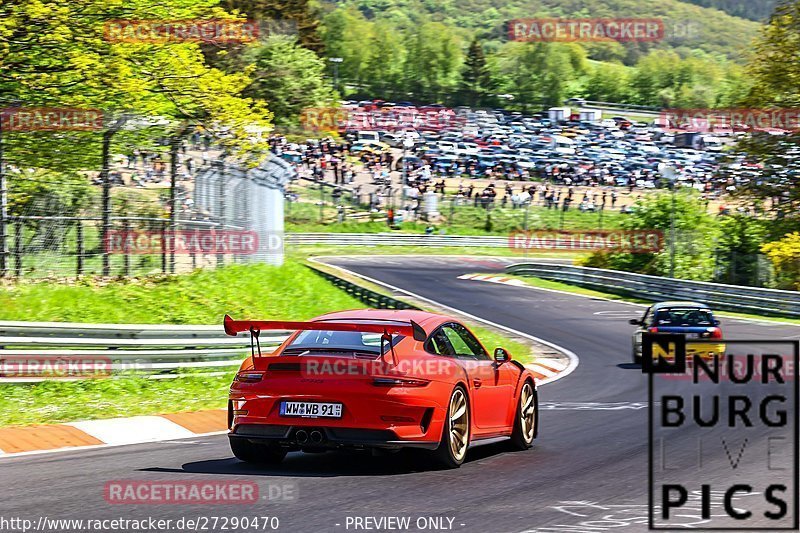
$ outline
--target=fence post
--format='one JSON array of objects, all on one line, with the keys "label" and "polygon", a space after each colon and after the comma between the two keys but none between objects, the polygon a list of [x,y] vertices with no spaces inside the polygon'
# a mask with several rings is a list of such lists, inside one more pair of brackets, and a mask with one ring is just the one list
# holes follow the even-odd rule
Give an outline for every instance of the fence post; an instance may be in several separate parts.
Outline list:
[{"label": "fence post", "polygon": [[451,226],[453,222],[455,213],[455,208],[456,196],[452,196],[454,197],[451,197],[450,208],[450,212],[448,220],[448,226]]},{"label": "fence post", "polygon": [[[125,249],[123,253],[123,276],[127,278],[130,274],[130,259],[129,250]],[[130,231],[130,227],[129,220],[126,218],[123,223],[123,234],[127,236]]]},{"label": "fence post", "polygon": [[102,272],[103,276],[110,276],[110,259],[108,247],[104,245],[107,241],[111,225],[111,202],[110,191],[111,185],[109,180],[110,160],[110,144],[113,136],[128,120],[128,115],[123,115],[103,133],[102,148],[102,165],[100,175],[102,186],[102,216],[101,235],[100,242],[103,247],[102,256]]},{"label": "fence post", "polygon": [[[225,186],[225,167],[223,161],[215,162],[220,170],[220,177],[218,185],[218,223],[216,229],[218,231],[225,231],[225,209],[226,211],[225,195],[226,191]],[[216,255],[217,265],[218,267],[224,265],[224,258],[223,254],[218,252]],[[214,237],[214,241],[216,244],[216,234]]]},{"label": "fence post", "polygon": [[[197,266],[196,252],[195,251],[194,246],[189,246],[189,251],[191,259],[192,270],[196,270]],[[191,232],[194,239],[192,242],[199,242],[199,235],[197,235],[197,228],[192,228]]]},{"label": "fence post", "polygon": [[76,275],[81,276],[83,272],[84,246],[83,233],[83,228],[82,223],[79,219],[76,223],[76,252],[77,256],[76,261],[77,262],[76,269]]},{"label": "fence post", "polygon": [[166,228],[167,222],[161,222],[160,226],[161,240],[161,267],[162,273],[167,273],[167,257],[166,246],[167,248],[166,239]]},{"label": "fence post", "polygon": [[21,220],[17,220],[15,224],[15,242],[14,246],[15,264],[15,276],[18,278],[22,276],[22,253],[23,231],[23,225]]},{"label": "fence post", "polygon": [[323,178],[320,178],[319,184],[320,190],[320,224],[324,223],[324,205],[325,199],[323,182]]},{"label": "fence post", "polygon": [[7,263],[8,255],[7,229],[8,209],[7,211],[8,197],[7,182],[4,169],[4,163],[2,127],[5,110],[0,110],[0,276],[5,277],[8,273],[8,267]]},{"label": "fence post", "polygon": [[169,204],[169,225],[173,244],[170,249],[169,268],[171,273],[175,273],[175,249],[174,240],[177,227],[176,220],[177,215],[176,208],[176,187],[178,168],[178,153],[183,139],[188,132],[189,126],[183,125],[179,131],[171,138],[170,149],[170,181]]},{"label": "fence post", "polygon": [[528,232],[529,216],[529,212],[531,204],[533,201],[533,197],[531,197],[530,200],[525,203],[525,209],[524,218],[523,229]]}]

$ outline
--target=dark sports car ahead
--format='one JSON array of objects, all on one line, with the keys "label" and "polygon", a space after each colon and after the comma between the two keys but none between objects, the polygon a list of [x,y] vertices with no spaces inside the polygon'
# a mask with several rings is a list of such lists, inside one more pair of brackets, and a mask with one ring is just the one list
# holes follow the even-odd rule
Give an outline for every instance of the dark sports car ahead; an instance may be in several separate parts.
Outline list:
[{"label": "dark sports car ahead", "polygon": [[[633,362],[641,365],[642,332],[663,333],[678,333],[685,334],[687,339],[722,339],[722,332],[719,321],[714,317],[711,309],[705,304],[688,301],[667,301],[654,304],[648,308],[641,319],[631,319],[630,324],[640,326],[633,334],[632,342]],[[707,353],[724,353],[725,344],[696,344],[687,343],[687,351],[690,353],[701,350]]]}]

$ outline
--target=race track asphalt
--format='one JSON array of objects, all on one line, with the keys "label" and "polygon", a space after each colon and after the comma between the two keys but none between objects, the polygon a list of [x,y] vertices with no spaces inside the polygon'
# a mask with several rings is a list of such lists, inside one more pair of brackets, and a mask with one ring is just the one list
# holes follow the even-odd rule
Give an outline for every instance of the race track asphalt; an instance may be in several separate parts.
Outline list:
[{"label": "race track asphalt", "polygon": [[[327,259],[333,264],[554,343],[577,353],[581,363],[571,375],[541,388],[540,436],[532,450],[511,453],[501,443],[471,449],[466,463],[458,470],[434,470],[404,456],[373,457],[338,453],[313,455],[291,454],[279,467],[253,468],[233,459],[224,435],[149,444],[13,458],[0,459],[0,518],[29,518],[127,519],[278,516],[282,532],[392,531],[355,527],[354,517],[411,517],[410,531],[448,530],[448,519],[440,529],[417,522],[429,517],[452,518],[449,530],[469,532],[557,532],[646,531],[648,458],[647,378],[629,363],[631,326],[626,321],[641,314],[641,307],[557,292],[458,279],[464,273],[499,271],[503,263],[489,260],[466,261],[455,258],[421,258],[376,257]],[[109,505],[102,496],[105,482],[120,480],[237,480],[256,480],[263,495],[278,486],[292,487],[294,497],[251,505]],[[800,327],[723,318],[726,338],[799,339]],[[725,485],[730,454],[708,452],[699,479]],[[690,457],[695,453],[691,430],[675,442],[670,454]],[[756,466],[742,466],[759,484],[765,476]],[[698,523],[698,510],[685,516],[685,523]]]}]

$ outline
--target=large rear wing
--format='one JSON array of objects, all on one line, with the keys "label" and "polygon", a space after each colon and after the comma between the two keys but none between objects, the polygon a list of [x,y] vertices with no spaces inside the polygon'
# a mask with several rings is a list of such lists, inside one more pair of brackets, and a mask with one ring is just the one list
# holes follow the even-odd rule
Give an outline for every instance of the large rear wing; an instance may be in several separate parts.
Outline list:
[{"label": "large rear wing", "polygon": [[257,336],[262,330],[313,330],[336,331],[346,331],[409,336],[420,342],[425,341],[427,337],[425,330],[418,324],[412,320],[407,323],[399,323],[392,321],[360,321],[356,320],[348,322],[340,321],[312,321],[308,322],[286,321],[240,320],[235,320],[226,314],[223,322],[225,334],[235,336],[241,332],[249,332]]}]

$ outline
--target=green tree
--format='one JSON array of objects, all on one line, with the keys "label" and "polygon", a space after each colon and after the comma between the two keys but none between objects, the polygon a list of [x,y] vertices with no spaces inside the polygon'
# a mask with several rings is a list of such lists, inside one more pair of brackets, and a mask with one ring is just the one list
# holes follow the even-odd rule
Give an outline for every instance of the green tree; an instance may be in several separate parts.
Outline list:
[{"label": "green tree", "polygon": [[628,68],[618,63],[599,63],[592,68],[586,86],[586,95],[588,99],[593,100],[602,101],[621,102],[626,100],[629,92],[629,77]]},{"label": "green tree", "polygon": [[406,33],[406,46],[407,52],[404,67],[404,84],[407,89],[414,92],[420,97],[436,101],[450,94],[457,87],[459,70],[463,62],[463,54],[459,40],[449,26],[436,22],[426,22],[421,25],[413,32]]},{"label": "green tree", "polygon": [[373,24],[365,18],[363,14],[353,6],[337,8],[323,18],[322,38],[325,44],[326,52],[329,57],[340,57],[344,60],[339,66],[339,75],[344,82],[359,85],[366,81],[371,52],[369,45],[374,31]]},{"label": "green tree", "polygon": [[481,44],[478,39],[473,39],[468,49],[464,63],[464,67],[461,76],[460,95],[466,105],[477,106],[487,103],[495,87],[494,79],[490,70]]},{"label": "green tree", "polygon": [[368,56],[365,67],[365,75],[367,87],[371,94],[380,96],[389,99],[402,95],[402,79],[403,69],[406,53],[402,37],[398,33],[395,27],[385,21],[378,21],[373,26],[374,30],[369,38],[368,51]]},{"label": "green tree", "polygon": [[767,221],[746,215],[738,214],[719,217],[720,233],[717,248],[717,271],[716,280],[721,282],[739,285],[764,285],[769,279],[768,269],[763,266],[760,254],[760,249],[767,236]]},{"label": "green tree", "polygon": [[246,92],[250,96],[266,101],[280,123],[294,123],[303,108],[330,105],[335,99],[335,93],[324,77],[326,66],[325,61],[309,50],[300,46],[292,37],[272,37],[262,44],[250,49],[245,56],[246,60],[255,67],[253,83],[249,86]]},{"label": "green tree", "polygon": [[[705,205],[698,201],[696,191],[682,190],[675,192],[675,278],[709,281],[714,276],[715,242],[719,234],[719,228],[715,219],[707,213]],[[600,252],[592,254],[586,261],[586,265],[662,276],[669,275],[671,262],[670,245],[671,234],[672,194],[659,194],[646,197],[637,202],[633,213],[622,222],[623,230],[660,230],[664,236],[664,245],[658,253],[626,254],[619,253],[609,254]]]},{"label": "green tree", "polygon": [[[141,122],[149,117],[172,118],[175,127],[186,120],[201,123],[209,130],[224,128],[227,143],[243,150],[251,148],[246,127],[253,125],[269,126],[269,114],[263,105],[241,97],[241,92],[250,81],[245,71],[229,74],[206,65],[199,43],[182,41],[156,42],[119,42],[105,37],[106,24],[116,19],[137,20],[171,20],[234,19],[231,15],[216,6],[216,0],[165,0],[156,5],[147,2],[115,0],[84,0],[80,2],[8,0],[0,4],[0,98],[17,100],[23,107],[72,107],[101,109],[109,123],[124,113],[139,117]],[[65,170],[99,168],[101,131],[58,134],[49,132],[29,133],[17,132],[6,135],[6,159],[19,165]]]},{"label": "green tree", "polygon": [[[298,41],[301,46],[322,55],[324,51],[324,43],[319,30],[320,22],[317,12],[310,0],[223,0],[229,11],[237,10],[245,14],[250,18],[262,23],[264,31],[269,32],[271,28],[278,28],[285,22],[290,22],[297,32]],[[275,35],[266,35],[267,38]]]},{"label": "green tree", "polygon": [[576,66],[582,67],[581,57],[573,46],[560,43],[509,43],[499,52],[500,58],[500,69],[508,83],[503,90],[515,96],[515,101],[527,106],[557,105],[562,103],[567,93],[569,83],[577,78]]}]

